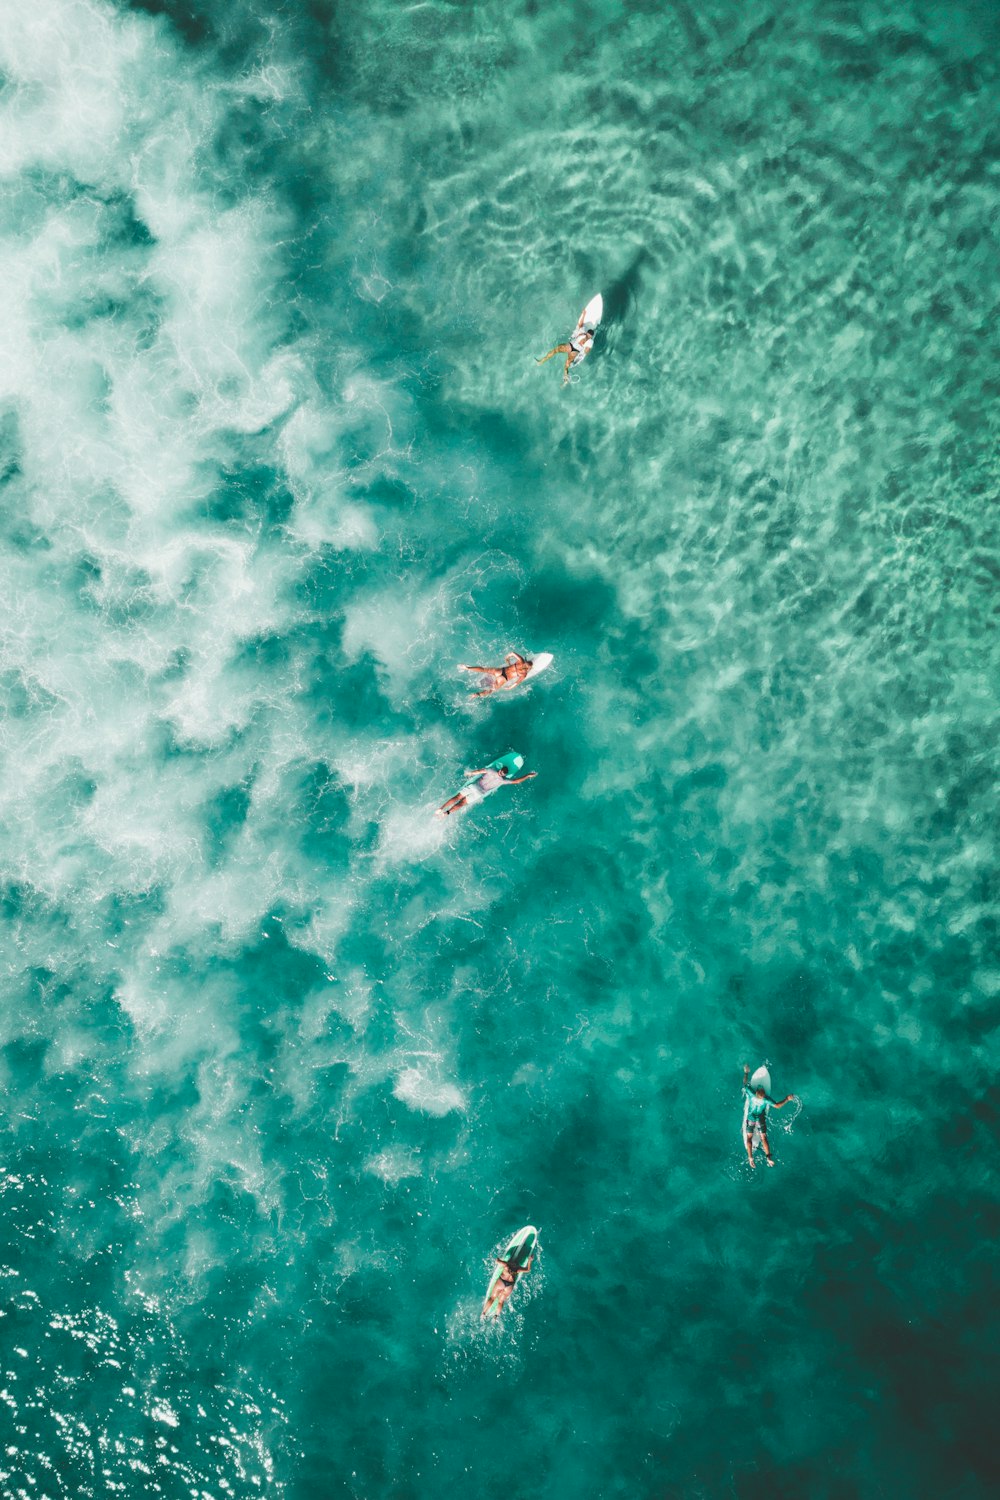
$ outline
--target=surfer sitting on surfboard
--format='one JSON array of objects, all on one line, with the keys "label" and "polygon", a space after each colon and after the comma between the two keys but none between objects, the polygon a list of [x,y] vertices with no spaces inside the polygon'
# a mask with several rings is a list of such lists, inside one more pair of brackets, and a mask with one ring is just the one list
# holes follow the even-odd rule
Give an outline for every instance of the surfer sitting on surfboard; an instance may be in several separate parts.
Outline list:
[{"label": "surfer sitting on surfboard", "polygon": [[743,1090],[746,1100],[746,1148],[751,1168],[755,1167],[753,1151],[754,1147],[754,1130],[758,1129],[768,1165],[773,1167],[775,1163],[771,1154],[766,1131],[768,1105],[778,1110],[795,1097],[790,1095],[780,1102],[771,1098],[761,1085],[752,1090],[748,1085],[749,1073],[749,1066],[744,1064]]},{"label": "surfer sitting on surfboard", "polygon": [[518,1277],[530,1271],[533,1258],[531,1255],[523,1266],[499,1258],[497,1264],[504,1268],[494,1289],[493,1296],[490,1300],[495,1307],[497,1315],[501,1312],[505,1303],[512,1291]]},{"label": "surfer sitting on surfboard", "polygon": [[461,792],[448,799],[437,811],[438,816],[448,815],[480,801],[504,784],[512,786],[538,775],[533,771],[516,778],[510,778],[508,766],[502,764],[495,767],[491,766],[481,770],[467,770],[464,775],[478,778]]},{"label": "surfer sitting on surfboard", "polygon": [[517,653],[510,652],[505,655],[505,665],[501,667],[491,667],[460,664],[460,669],[485,674],[489,680],[485,687],[473,695],[478,696],[486,696],[495,691],[513,688],[530,673],[533,662]]}]

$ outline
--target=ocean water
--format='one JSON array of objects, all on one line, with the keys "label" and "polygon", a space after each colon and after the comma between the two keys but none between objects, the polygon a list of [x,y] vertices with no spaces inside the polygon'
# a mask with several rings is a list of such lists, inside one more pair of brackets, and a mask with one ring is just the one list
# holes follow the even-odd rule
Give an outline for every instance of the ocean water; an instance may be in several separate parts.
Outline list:
[{"label": "ocean water", "polygon": [[[0,1495],[427,1500],[984,1497],[996,1493],[1000,902],[997,818],[1000,13],[988,0],[703,0],[423,0],[4,0],[0,7],[0,564],[3,598],[0,800]],[[790,1132],[772,1124],[776,1169],[749,1170],[740,1143],[740,1067],[764,1061],[803,1107]],[[478,1322],[493,1252],[524,1222],[539,1225],[540,1255],[497,1327]],[[461,817],[432,818],[463,772],[515,747],[539,776]],[[497,662],[506,649],[554,652],[552,669],[520,694],[477,701],[457,661]],[[535,365],[599,288],[607,311],[593,354],[563,390],[557,361]]]}]

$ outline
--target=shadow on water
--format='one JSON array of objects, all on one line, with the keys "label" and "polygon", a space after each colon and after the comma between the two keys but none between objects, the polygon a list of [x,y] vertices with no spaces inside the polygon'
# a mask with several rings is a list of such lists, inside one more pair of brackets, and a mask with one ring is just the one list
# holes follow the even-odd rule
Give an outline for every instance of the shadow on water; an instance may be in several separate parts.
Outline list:
[{"label": "shadow on water", "polygon": [[627,268],[618,279],[611,283],[604,292],[604,326],[625,322],[637,308],[643,268],[653,258],[643,246],[636,252]]}]

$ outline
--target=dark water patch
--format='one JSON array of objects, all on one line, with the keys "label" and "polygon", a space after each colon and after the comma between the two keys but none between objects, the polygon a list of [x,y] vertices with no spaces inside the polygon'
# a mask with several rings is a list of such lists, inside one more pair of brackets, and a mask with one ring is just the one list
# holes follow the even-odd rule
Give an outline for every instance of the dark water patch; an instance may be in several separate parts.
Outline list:
[{"label": "dark water patch", "polygon": [[21,462],[22,444],[20,436],[19,420],[16,410],[9,408],[0,415],[0,490],[5,489],[22,475]]},{"label": "dark water patch", "polygon": [[320,723],[333,722],[349,731],[372,722],[373,715],[385,715],[386,701],[382,691],[378,664],[367,654],[351,665],[325,657],[316,657],[312,663],[312,693],[316,702],[316,713]]},{"label": "dark water patch", "polygon": [[248,780],[232,786],[225,787],[216,792],[204,807],[202,815],[207,859],[213,866],[217,866],[224,861],[245,824],[251,801],[252,783]]},{"label": "dark water patch", "polygon": [[266,1018],[283,1005],[295,1005],[322,981],[326,970],[319,959],[290,942],[279,919],[273,916],[263,927],[261,937],[266,940],[247,948],[236,957],[219,962],[219,971],[233,977],[248,1017],[266,1027]]},{"label": "dark water patch", "polygon": [[286,525],[294,505],[294,498],[282,477],[270,466],[263,464],[249,464],[245,466],[235,465],[224,472],[220,483],[205,503],[204,515],[208,521],[223,524],[245,526],[249,523],[258,523],[268,532]]},{"label": "dark water patch", "polygon": [[282,800],[293,823],[302,826],[301,845],[307,853],[329,871],[347,869],[351,851],[351,840],[348,830],[352,809],[349,792],[334,769],[322,761],[290,767],[283,780]]},{"label": "dark water patch", "polygon": [[129,5],[135,10],[159,17],[166,17],[186,41],[197,45],[215,37],[215,31],[209,13],[215,8],[210,0],[200,3],[196,0],[128,0]]}]

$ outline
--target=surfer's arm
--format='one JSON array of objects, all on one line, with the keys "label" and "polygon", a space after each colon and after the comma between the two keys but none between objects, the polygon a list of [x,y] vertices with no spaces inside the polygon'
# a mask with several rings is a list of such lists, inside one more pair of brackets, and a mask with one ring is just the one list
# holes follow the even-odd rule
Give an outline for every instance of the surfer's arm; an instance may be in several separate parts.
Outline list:
[{"label": "surfer's arm", "polygon": [[516,785],[521,783],[536,776],[539,774],[533,771],[514,779],[507,778],[507,785]]},{"label": "surfer's arm", "polygon": [[788,1095],[781,1101],[769,1101],[773,1106],[775,1108],[779,1109],[792,1100],[794,1096]]},{"label": "surfer's arm", "polygon": [[471,777],[476,777],[485,773],[485,767],[481,770],[472,770],[466,769],[463,774],[466,778]]}]

